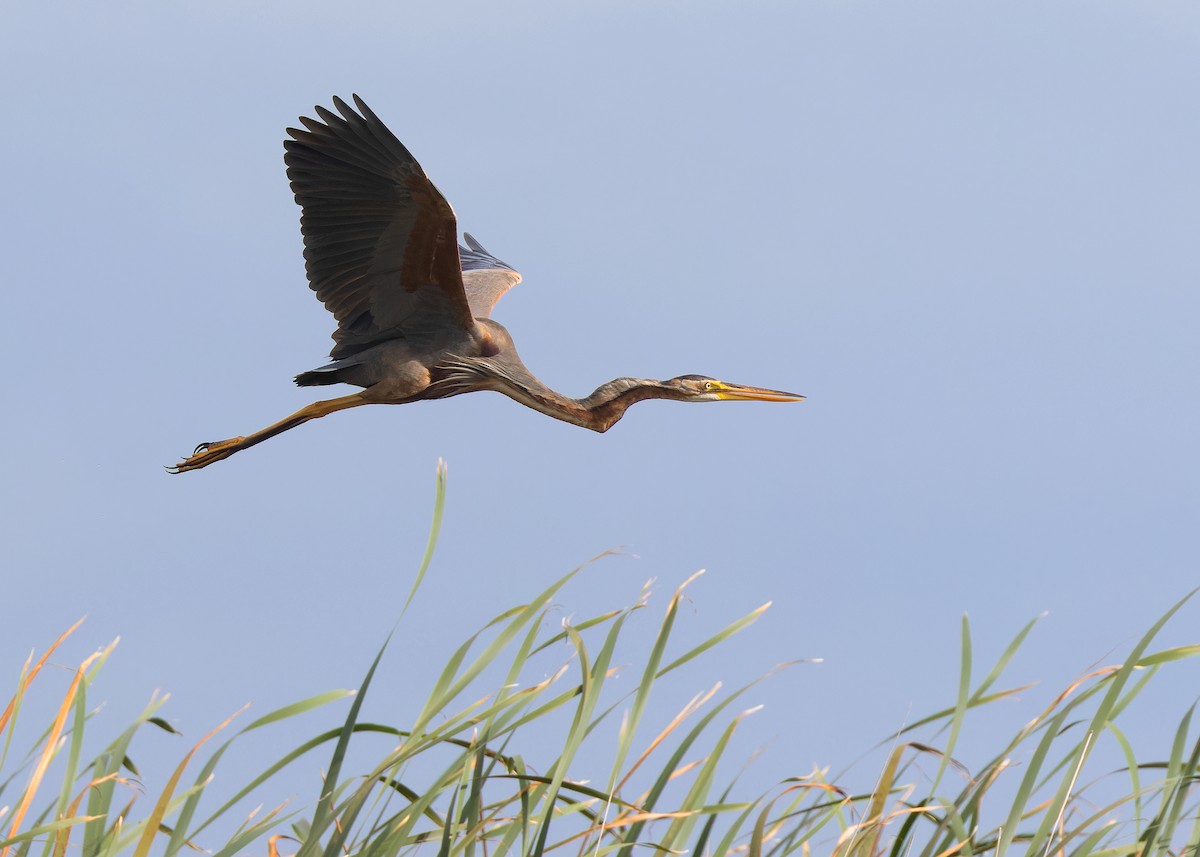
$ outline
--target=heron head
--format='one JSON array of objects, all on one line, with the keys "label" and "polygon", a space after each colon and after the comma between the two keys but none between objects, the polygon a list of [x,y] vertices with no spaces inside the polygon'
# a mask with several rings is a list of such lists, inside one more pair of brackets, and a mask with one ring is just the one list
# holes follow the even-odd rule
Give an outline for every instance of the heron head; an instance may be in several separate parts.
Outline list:
[{"label": "heron head", "polygon": [[781,402],[802,401],[805,397],[798,394],[751,386],[730,383],[699,375],[684,375],[672,379],[666,383],[679,391],[684,401],[764,401]]}]

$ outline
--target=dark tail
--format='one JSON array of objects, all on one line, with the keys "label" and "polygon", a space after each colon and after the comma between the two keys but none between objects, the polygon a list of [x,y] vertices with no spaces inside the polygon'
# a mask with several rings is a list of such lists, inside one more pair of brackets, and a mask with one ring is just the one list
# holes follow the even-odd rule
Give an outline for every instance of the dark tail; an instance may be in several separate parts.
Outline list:
[{"label": "dark tail", "polygon": [[296,376],[294,380],[297,385],[302,387],[330,385],[343,383],[338,370],[320,369],[303,372]]}]

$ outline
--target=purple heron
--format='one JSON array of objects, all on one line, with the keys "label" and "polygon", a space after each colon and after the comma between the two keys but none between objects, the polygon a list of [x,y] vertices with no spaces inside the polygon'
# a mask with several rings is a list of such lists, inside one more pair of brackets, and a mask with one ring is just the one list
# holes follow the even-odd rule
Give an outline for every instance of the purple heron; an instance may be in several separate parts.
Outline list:
[{"label": "purple heron", "polygon": [[315,109],[321,121],[300,117],[305,130],[288,128],[284,159],[292,190],[300,207],[308,284],[337,321],[331,363],[295,376],[300,387],[344,383],[363,388],[361,392],[313,403],[280,421],[250,435],[200,444],[191,456],[168,470],[177,473],[199,469],[309,421],[343,409],[369,404],[402,404],[492,389],[548,416],[600,432],[608,430],[636,402],[655,398],[689,402],[731,400],[800,401],[801,395],[686,375],[662,381],[627,377],[610,380],[582,399],[569,398],[546,387],[524,367],[505,328],[489,318],[495,303],[522,278],[513,268],[493,256],[467,233],[465,246],[458,245],[455,212],[411,154],[356,94],[357,111],[335,96],[336,114],[318,105]]}]

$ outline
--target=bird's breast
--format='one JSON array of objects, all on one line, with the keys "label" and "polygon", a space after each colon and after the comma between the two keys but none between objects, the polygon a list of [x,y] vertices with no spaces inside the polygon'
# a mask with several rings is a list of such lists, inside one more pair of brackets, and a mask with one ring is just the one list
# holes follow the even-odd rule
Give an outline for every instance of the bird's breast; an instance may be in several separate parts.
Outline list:
[{"label": "bird's breast", "polygon": [[478,340],[479,356],[485,358],[493,357],[500,353],[503,348],[503,344],[499,342],[496,336],[486,326],[478,325]]}]

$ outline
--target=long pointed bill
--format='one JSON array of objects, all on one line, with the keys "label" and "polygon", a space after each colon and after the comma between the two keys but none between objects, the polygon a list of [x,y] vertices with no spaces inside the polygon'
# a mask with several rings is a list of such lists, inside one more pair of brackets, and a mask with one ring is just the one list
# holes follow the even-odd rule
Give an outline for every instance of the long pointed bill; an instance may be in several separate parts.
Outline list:
[{"label": "long pointed bill", "polygon": [[721,400],[742,400],[784,402],[803,401],[805,396],[797,394],[763,388],[725,383],[721,383],[715,392]]}]

